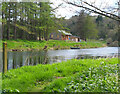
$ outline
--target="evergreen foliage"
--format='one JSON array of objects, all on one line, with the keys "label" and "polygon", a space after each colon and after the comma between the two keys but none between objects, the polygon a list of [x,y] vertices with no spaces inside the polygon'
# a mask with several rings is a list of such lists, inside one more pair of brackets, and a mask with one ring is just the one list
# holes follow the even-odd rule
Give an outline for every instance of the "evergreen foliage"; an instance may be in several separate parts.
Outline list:
[{"label": "evergreen foliage", "polygon": [[51,3],[49,2],[2,2],[2,25],[3,35],[3,39],[19,39],[36,40],[39,36],[39,40],[43,39],[48,40],[50,32],[56,28],[54,20],[55,18],[54,12],[52,10]]}]

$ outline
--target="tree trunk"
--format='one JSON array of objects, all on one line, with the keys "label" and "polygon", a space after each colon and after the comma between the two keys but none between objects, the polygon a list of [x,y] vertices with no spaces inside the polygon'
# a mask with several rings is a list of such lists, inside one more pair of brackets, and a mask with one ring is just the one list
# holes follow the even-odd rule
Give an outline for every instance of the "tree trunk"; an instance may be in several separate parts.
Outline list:
[{"label": "tree trunk", "polygon": [[39,41],[41,41],[41,31],[39,31]]},{"label": "tree trunk", "polygon": [[15,3],[15,12],[14,25],[15,25],[14,28],[14,39],[16,39],[16,27],[17,15],[17,3]]},{"label": "tree trunk", "polygon": [[2,12],[2,26],[1,35],[1,39],[5,38],[4,37],[3,35],[4,29],[4,21],[3,23],[4,19],[4,12]]},{"label": "tree trunk", "polygon": [[8,23],[7,35],[7,38],[9,41],[10,37],[10,24]]},{"label": "tree trunk", "polygon": [[10,38],[10,10],[11,4],[9,2],[9,12],[8,23],[7,36],[8,41]]}]

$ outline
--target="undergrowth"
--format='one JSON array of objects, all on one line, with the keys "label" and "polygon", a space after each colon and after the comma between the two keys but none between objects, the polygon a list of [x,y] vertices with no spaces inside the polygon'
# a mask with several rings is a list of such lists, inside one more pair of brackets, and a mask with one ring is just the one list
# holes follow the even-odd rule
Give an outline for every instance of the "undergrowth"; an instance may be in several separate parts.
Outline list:
[{"label": "undergrowth", "polygon": [[38,90],[38,92],[92,92],[96,91],[101,92],[117,92],[118,90],[118,59],[116,58],[106,59],[102,59],[100,58],[95,60],[93,59],[86,59],[76,60],[76,59],[65,61],[61,63],[55,63],[51,65],[50,64],[44,65],[40,64],[35,66],[24,66],[20,68],[16,69],[12,69],[10,70],[6,73],[2,75],[2,83],[3,92],[29,92],[27,91],[31,92],[35,89],[32,88],[37,88]]}]

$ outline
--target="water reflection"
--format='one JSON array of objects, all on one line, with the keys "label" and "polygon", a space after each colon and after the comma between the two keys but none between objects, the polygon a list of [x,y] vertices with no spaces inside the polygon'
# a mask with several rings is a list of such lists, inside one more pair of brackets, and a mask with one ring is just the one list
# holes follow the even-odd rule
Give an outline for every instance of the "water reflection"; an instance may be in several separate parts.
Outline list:
[{"label": "water reflection", "polygon": [[[94,59],[99,58],[104,58],[116,56],[118,55],[118,47],[105,47],[103,48],[86,49],[80,49],[70,50],[72,49],[66,50],[56,50],[42,51],[44,50],[38,51],[32,51],[16,52],[8,52],[8,70],[10,69],[14,69],[22,66],[26,66],[31,65],[31,66],[39,64],[51,64],[57,62],[65,61],[71,59],[79,59],[94,58]],[[1,52],[0,55],[2,54]],[[1,60],[0,62],[2,62]]]},{"label": "water reflection", "polygon": [[0,72],[2,72],[2,68],[3,64],[2,65],[3,60],[2,57],[2,53],[0,53]]},{"label": "water reflection", "polygon": [[38,64],[47,64],[49,62],[47,56],[47,51],[38,51],[40,52],[33,51],[35,52],[30,51],[27,51],[23,52],[8,52],[8,69],[14,69],[22,66],[29,65],[33,65],[31,66]]}]

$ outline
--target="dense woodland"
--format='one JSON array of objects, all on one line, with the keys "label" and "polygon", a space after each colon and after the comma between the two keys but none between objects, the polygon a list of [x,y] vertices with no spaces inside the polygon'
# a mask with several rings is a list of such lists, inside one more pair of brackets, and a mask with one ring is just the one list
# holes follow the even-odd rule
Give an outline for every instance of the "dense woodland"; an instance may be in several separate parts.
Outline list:
[{"label": "dense woodland", "polygon": [[6,2],[2,3],[2,23],[3,39],[19,39],[36,40],[38,36],[40,41],[43,37],[46,40],[48,40],[50,32],[56,30],[58,26],[59,25],[54,22],[55,18],[56,19],[54,14],[54,9],[51,8],[51,3],[49,2],[42,2],[36,3],[38,2],[31,3],[33,2],[22,2],[18,3],[14,2]]},{"label": "dense woodland", "polygon": [[110,43],[109,46],[118,46],[118,37],[119,39],[118,30],[118,22],[109,18],[101,16],[101,15],[96,16],[92,16],[84,12],[86,11],[82,10],[79,15],[72,16],[71,18],[63,21],[64,26],[68,28],[68,29],[73,35],[80,36],[81,39],[90,39],[105,40],[108,42],[106,43]]},{"label": "dense woodland", "polygon": [[88,14],[83,10],[80,11],[79,15],[72,16],[70,19],[66,19],[63,17],[59,18],[55,17],[55,8],[54,10],[51,6],[52,3],[48,2],[18,2],[20,3],[12,2],[3,2],[2,5],[2,29],[3,39],[20,39],[35,40],[39,39],[40,40],[44,39],[45,40],[49,40],[49,36],[51,32],[55,32],[59,29],[63,29],[81,38],[82,39],[99,39],[108,40],[106,41],[113,44],[110,45],[113,45],[117,46],[118,42],[118,23],[115,21],[109,18],[101,16],[101,15],[96,16],[92,16],[89,14]]}]

